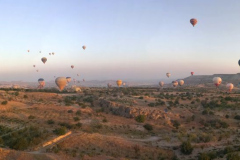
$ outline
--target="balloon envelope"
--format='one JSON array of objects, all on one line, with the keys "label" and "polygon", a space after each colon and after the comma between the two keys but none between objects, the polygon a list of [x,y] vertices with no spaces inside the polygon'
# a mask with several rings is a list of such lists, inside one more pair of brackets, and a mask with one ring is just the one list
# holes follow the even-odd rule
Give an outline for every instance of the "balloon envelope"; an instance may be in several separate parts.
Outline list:
[{"label": "balloon envelope", "polygon": [[166,73],[166,75],[168,78],[172,75],[170,73]]},{"label": "balloon envelope", "polygon": [[159,84],[160,87],[163,87],[164,83],[163,81],[160,81]]},{"label": "balloon envelope", "polygon": [[228,83],[226,86],[229,92],[231,92],[234,87],[234,85],[232,83]]},{"label": "balloon envelope", "polygon": [[69,83],[71,81],[71,77],[66,77],[67,82]]},{"label": "balloon envelope", "polygon": [[59,87],[60,91],[62,91],[63,90],[67,83],[66,77],[59,77],[55,79],[55,82],[58,87]]},{"label": "balloon envelope", "polygon": [[197,23],[198,22],[197,19],[193,18],[189,20],[191,21],[190,22],[193,26],[194,27]]},{"label": "balloon envelope", "polygon": [[86,47],[84,44],[82,47],[85,51]]},{"label": "balloon envelope", "polygon": [[71,65],[72,70],[74,67],[74,65]]},{"label": "balloon envelope", "polygon": [[222,81],[223,80],[219,77],[214,77],[213,80],[213,82],[217,88],[221,83]]},{"label": "balloon envelope", "polygon": [[191,72],[192,77],[194,74],[194,72]]},{"label": "balloon envelope", "polygon": [[172,81],[173,86],[176,87],[178,85],[178,81]]},{"label": "balloon envelope", "polygon": [[184,81],[183,80],[179,80],[178,83],[181,87],[184,83]]},{"label": "balloon envelope", "polygon": [[44,57],[41,59],[44,64],[46,63],[47,59],[48,58]]},{"label": "balloon envelope", "polygon": [[116,83],[119,88],[122,84],[122,80],[117,80]]}]

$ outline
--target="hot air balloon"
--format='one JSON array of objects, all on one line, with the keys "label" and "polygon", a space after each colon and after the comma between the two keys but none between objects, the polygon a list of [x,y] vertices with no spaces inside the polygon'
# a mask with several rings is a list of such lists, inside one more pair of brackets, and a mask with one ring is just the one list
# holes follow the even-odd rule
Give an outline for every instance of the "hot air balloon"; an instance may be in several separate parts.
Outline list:
[{"label": "hot air balloon", "polygon": [[41,59],[44,64],[46,63],[47,59],[48,58],[44,57]]},{"label": "hot air balloon", "polygon": [[35,70],[38,72],[40,70]]},{"label": "hot air balloon", "polygon": [[41,53],[41,51],[38,52]]},{"label": "hot air balloon", "polygon": [[52,56],[53,55],[56,53],[52,52]]},{"label": "hot air balloon", "polygon": [[219,77],[214,77],[213,80],[213,82],[217,88],[221,83],[222,81],[223,80]]},{"label": "hot air balloon", "polygon": [[79,74],[76,75],[79,76]]},{"label": "hot air balloon", "polygon": [[108,88],[111,88],[113,86],[109,83],[107,84]]},{"label": "hot air balloon", "polygon": [[183,80],[179,80],[178,83],[181,87],[184,83],[184,81]]},{"label": "hot air balloon", "polygon": [[38,81],[39,84],[38,88],[40,88],[40,89],[44,87],[45,86],[45,82],[43,78],[39,78]]},{"label": "hot air balloon", "polygon": [[86,47],[84,44],[82,47],[85,51]]},{"label": "hot air balloon", "polygon": [[71,77],[66,77],[67,82],[69,83],[71,81]]},{"label": "hot air balloon", "polygon": [[35,67],[35,65],[32,66]]},{"label": "hot air balloon", "polygon": [[59,77],[55,79],[55,82],[58,87],[59,87],[60,91],[62,91],[63,90],[67,83],[66,77]]},{"label": "hot air balloon", "polygon": [[82,80],[85,82],[85,79]]},{"label": "hot air balloon", "polygon": [[178,81],[172,81],[173,87],[176,87],[178,85]]},{"label": "hot air balloon", "polygon": [[234,85],[232,83],[228,83],[226,86],[229,92],[231,92],[234,87]]},{"label": "hot air balloon", "polygon": [[51,53],[48,54],[51,55]]},{"label": "hot air balloon", "polygon": [[162,81],[160,81],[159,84],[160,87],[163,87],[164,86],[164,82]]},{"label": "hot air balloon", "polygon": [[191,21],[190,22],[193,26],[194,27],[197,23],[198,22],[197,19],[193,18],[189,20]]},{"label": "hot air balloon", "polygon": [[12,88],[14,89],[18,89],[20,87],[17,85],[13,85]]},{"label": "hot air balloon", "polygon": [[74,65],[71,65],[72,70],[74,67]]},{"label": "hot air balloon", "polygon": [[120,87],[122,84],[122,80],[117,80],[116,82],[118,87]]},{"label": "hot air balloon", "polygon": [[121,85],[125,86],[127,84],[125,82]]},{"label": "hot air balloon", "polygon": [[238,62],[238,63],[240,67],[240,59]]},{"label": "hot air balloon", "polygon": [[172,75],[170,73],[166,73],[166,75],[168,78]]},{"label": "hot air balloon", "polygon": [[29,52],[30,52],[30,50],[26,50]]},{"label": "hot air balloon", "polygon": [[192,77],[194,74],[194,72],[191,72]]}]

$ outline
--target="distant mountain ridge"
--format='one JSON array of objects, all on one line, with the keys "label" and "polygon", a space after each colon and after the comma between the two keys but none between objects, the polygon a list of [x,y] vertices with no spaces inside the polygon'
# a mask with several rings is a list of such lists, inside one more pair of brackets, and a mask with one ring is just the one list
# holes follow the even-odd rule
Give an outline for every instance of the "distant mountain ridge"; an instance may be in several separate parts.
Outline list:
[{"label": "distant mountain ridge", "polygon": [[233,83],[234,85],[238,85],[240,81],[240,73],[236,73],[238,74],[221,74],[205,75],[195,75],[187,77],[183,79],[186,85],[187,84],[193,85],[200,84],[212,83],[212,79],[215,77],[221,77],[222,81],[223,84],[228,83]]}]

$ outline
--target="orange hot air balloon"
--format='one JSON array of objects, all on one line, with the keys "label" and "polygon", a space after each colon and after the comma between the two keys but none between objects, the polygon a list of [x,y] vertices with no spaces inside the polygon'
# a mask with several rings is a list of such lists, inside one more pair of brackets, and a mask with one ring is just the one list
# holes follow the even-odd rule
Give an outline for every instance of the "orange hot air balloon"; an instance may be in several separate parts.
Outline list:
[{"label": "orange hot air balloon", "polygon": [[48,58],[44,57],[41,59],[44,64],[46,63],[47,59]]},{"label": "orange hot air balloon", "polygon": [[59,87],[60,91],[62,91],[66,85],[67,84],[67,80],[66,77],[59,77],[55,79],[55,82],[58,87]]},{"label": "orange hot air balloon", "polygon": [[85,51],[86,47],[84,44],[82,47]]},{"label": "orange hot air balloon", "polygon": [[192,77],[194,74],[194,72],[191,72]]},{"label": "orange hot air balloon", "polygon": [[193,26],[194,27],[197,23],[198,22],[197,19],[193,18],[189,20],[191,21],[190,22]]},{"label": "orange hot air balloon", "polygon": [[120,87],[122,84],[122,80],[117,80],[116,82],[118,87]]},{"label": "orange hot air balloon", "polygon": [[174,86],[175,88],[178,84],[178,81],[172,81],[173,88]]}]

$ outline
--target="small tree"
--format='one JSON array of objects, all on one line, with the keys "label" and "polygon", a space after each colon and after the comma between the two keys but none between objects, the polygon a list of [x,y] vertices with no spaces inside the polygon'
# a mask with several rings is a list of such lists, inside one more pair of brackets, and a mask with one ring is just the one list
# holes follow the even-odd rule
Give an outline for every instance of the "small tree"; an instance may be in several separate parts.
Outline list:
[{"label": "small tree", "polygon": [[147,123],[147,125],[146,123],[143,127],[147,130],[149,131],[153,130],[153,129],[152,125]]},{"label": "small tree", "polygon": [[146,116],[144,115],[138,115],[135,119],[136,121],[140,123],[144,123],[146,119]]},{"label": "small tree", "polygon": [[192,153],[193,149],[192,145],[191,145],[190,141],[186,141],[182,143],[181,147],[181,151],[183,154],[190,155]]}]

